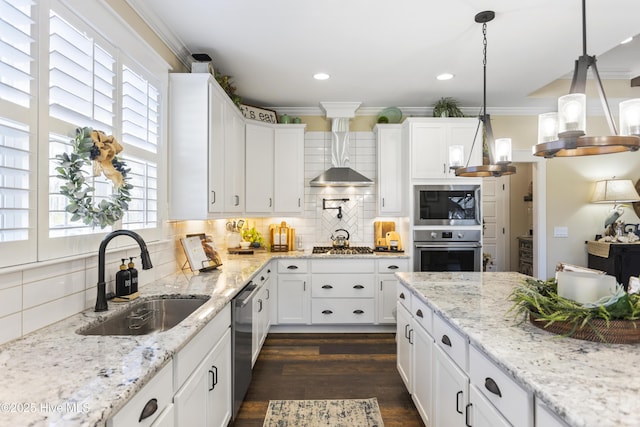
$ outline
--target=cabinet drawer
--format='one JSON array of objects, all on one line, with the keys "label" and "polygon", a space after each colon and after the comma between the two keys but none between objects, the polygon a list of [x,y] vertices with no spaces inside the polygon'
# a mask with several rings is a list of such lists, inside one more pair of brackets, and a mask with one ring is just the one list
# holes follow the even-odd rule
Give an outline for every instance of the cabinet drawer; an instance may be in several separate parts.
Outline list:
[{"label": "cabinet drawer", "polygon": [[231,311],[230,304],[227,304],[224,309],[217,314],[199,333],[180,350],[174,355],[174,384],[180,385],[184,383],[205,356],[221,338],[230,326],[231,320]]},{"label": "cabinet drawer", "polygon": [[312,324],[353,324],[374,323],[374,299],[332,299],[324,298],[322,299],[312,299]]},{"label": "cabinet drawer", "polygon": [[429,334],[433,336],[433,311],[428,305],[418,298],[414,297],[412,301],[412,315],[415,321],[421,325]]},{"label": "cabinet drawer", "polygon": [[278,265],[277,269],[279,274],[288,273],[308,273],[308,262],[304,260],[296,259],[290,259],[286,260],[282,259],[278,261]]},{"label": "cabinet drawer", "polygon": [[[107,427],[133,426],[149,426],[162,414],[164,409],[171,404],[173,395],[173,387],[172,383],[173,371],[172,363],[168,363],[145,385],[133,396],[131,400],[112,417],[107,423]],[[143,420],[138,422],[144,408],[152,399],[156,399],[157,408],[155,412]]]},{"label": "cabinet drawer", "polygon": [[437,344],[464,372],[468,372],[468,341],[466,337],[459,332],[452,326],[438,315],[434,314],[433,319],[433,323],[434,339]]},{"label": "cabinet drawer", "polygon": [[375,273],[375,260],[355,259],[343,259],[339,260],[333,259],[326,259],[324,260],[311,260],[311,269],[312,273]]},{"label": "cabinet drawer", "polygon": [[314,274],[312,277],[312,297],[329,298],[372,298],[374,295],[374,279],[373,275],[367,274]]},{"label": "cabinet drawer", "polygon": [[412,295],[411,291],[407,287],[400,283],[398,283],[397,290],[397,299],[407,310],[411,311],[411,301]]},{"label": "cabinet drawer", "polygon": [[482,393],[505,417],[513,426],[531,426],[531,420],[533,420],[533,395],[525,390],[474,346],[470,346],[470,382],[476,386]]},{"label": "cabinet drawer", "polygon": [[378,273],[392,273],[404,271],[409,271],[409,263],[408,259],[395,259],[392,258],[388,259],[382,259],[378,260]]}]

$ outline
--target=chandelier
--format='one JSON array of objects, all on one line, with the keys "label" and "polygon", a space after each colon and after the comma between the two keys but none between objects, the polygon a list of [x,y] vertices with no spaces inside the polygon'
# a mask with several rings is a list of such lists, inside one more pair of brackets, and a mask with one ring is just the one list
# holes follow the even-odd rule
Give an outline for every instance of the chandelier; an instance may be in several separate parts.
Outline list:
[{"label": "chandelier", "polygon": [[[533,147],[533,155],[547,158],[580,156],[604,154],[629,151],[637,151],[640,147],[640,99],[634,99],[620,103],[620,135],[616,129],[597,68],[595,56],[587,56],[586,39],[586,15],[585,6],[586,0],[582,0],[582,27],[583,53],[575,62],[574,71],[569,95],[561,96],[558,100],[558,112],[541,114],[538,120],[538,144]],[[585,92],[587,72],[590,68],[593,73],[604,112],[612,135],[608,136],[586,136],[586,97]]]},{"label": "chandelier", "polygon": [[[455,161],[456,154],[459,160],[462,152],[462,146],[455,146],[450,148],[451,168],[455,170],[456,176],[469,177],[497,177],[514,174],[516,170],[515,166],[511,165],[511,138],[501,138],[494,140],[491,124],[490,117],[486,112],[486,89],[487,39],[486,35],[487,23],[494,19],[495,15],[494,11],[483,11],[475,15],[475,22],[482,23],[483,43],[483,111],[479,118],[478,129],[482,123],[483,125],[489,157],[489,165],[468,166],[462,167],[460,160]],[[478,134],[477,129],[471,149],[472,153],[475,145]]]}]

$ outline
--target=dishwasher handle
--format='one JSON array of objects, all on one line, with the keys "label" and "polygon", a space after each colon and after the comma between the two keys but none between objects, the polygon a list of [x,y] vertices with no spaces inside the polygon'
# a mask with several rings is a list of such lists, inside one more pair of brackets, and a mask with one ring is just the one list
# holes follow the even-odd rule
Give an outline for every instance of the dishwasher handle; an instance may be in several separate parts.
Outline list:
[{"label": "dishwasher handle", "polygon": [[239,294],[238,293],[234,299],[235,306],[240,308],[244,307],[249,303],[250,303],[253,297],[258,291],[258,286],[251,281],[245,286]]}]

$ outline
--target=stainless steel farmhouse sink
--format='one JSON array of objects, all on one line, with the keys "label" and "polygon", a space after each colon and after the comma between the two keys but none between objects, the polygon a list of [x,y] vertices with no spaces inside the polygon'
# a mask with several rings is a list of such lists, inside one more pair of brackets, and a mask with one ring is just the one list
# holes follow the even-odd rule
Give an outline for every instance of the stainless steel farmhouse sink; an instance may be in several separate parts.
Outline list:
[{"label": "stainless steel farmhouse sink", "polygon": [[207,301],[210,297],[160,298],[160,297],[132,303],[132,305],[125,310],[107,318],[99,323],[77,331],[81,335],[98,335],[102,336],[129,335],[143,335],[166,331],[174,327]]}]

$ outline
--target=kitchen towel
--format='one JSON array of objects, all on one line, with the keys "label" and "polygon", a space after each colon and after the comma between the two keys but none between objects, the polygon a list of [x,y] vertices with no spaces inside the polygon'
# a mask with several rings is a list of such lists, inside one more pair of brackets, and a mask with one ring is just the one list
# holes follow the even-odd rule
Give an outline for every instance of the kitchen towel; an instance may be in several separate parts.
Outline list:
[{"label": "kitchen towel", "polygon": [[263,427],[322,427],[326,426],[337,427],[384,427],[376,397],[369,399],[321,400],[270,400],[264,422]]}]

